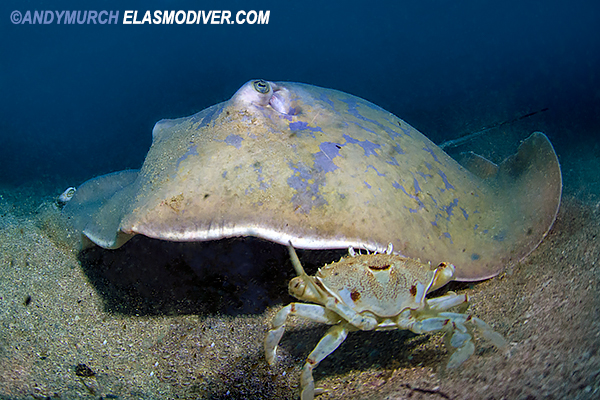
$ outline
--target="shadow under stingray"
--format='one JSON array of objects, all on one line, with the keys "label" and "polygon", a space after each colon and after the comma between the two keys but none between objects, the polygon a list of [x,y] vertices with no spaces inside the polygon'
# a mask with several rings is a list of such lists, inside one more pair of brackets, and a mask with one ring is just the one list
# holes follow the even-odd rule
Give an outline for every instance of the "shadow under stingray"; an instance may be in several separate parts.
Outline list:
[{"label": "shadow under stingray", "polygon": [[[288,283],[295,275],[286,247],[257,238],[235,238],[216,241],[187,243],[156,240],[139,235],[135,237],[119,249],[111,250],[95,247],[83,251],[78,255],[84,272],[103,299],[106,312],[130,315],[168,315],[224,313],[230,315],[262,313],[269,305],[291,302],[292,298],[287,293]],[[305,251],[299,250],[298,254],[307,272],[311,275],[318,268],[347,254],[347,250]]]}]

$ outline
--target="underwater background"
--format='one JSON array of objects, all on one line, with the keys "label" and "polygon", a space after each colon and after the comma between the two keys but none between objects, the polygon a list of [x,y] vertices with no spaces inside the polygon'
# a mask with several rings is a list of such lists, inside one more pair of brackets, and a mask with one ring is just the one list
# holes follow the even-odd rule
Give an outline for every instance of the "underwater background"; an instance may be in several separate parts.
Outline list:
[{"label": "underwater background", "polygon": [[[256,78],[302,82],[344,91],[368,100],[401,117],[437,143],[539,110],[549,109],[530,117],[559,149],[576,141],[593,141],[600,125],[600,34],[600,3],[593,1],[459,1],[428,0],[416,2],[240,2],[135,1],[86,3],[87,9],[120,10],[119,25],[16,25],[9,22],[12,10],[76,10],[85,7],[80,2],[5,1],[0,7],[0,51],[3,56],[0,65],[0,141],[0,185],[17,186],[27,182],[56,181],[78,184],[92,176],[123,169],[140,167],[151,143],[151,129],[159,119],[186,116],[229,98],[246,81]],[[267,25],[121,25],[124,10],[149,10],[188,9],[270,10],[270,17]]]},{"label": "underwater background", "polygon": [[[441,335],[415,335],[405,331],[355,332],[315,370],[315,383],[328,389],[318,399],[595,399],[600,397],[600,243],[600,1],[449,1],[439,0],[367,2],[198,1],[5,1],[0,4],[0,399],[297,399],[301,366],[327,327],[300,319],[290,322],[280,346],[278,363],[271,368],[265,361],[262,342],[274,314],[292,299],[286,286],[294,275],[285,247],[253,238],[182,244],[137,236],[120,249],[79,249],[79,235],[70,228],[54,203],[58,194],[95,176],[141,166],[151,144],[153,124],[162,119],[188,116],[231,97],[247,80],[294,81],[336,89],[364,98],[400,117],[438,144],[474,133],[482,134],[459,146],[446,149],[451,156],[471,149],[495,162],[501,161],[534,131],[543,131],[553,144],[563,169],[563,198],[555,224],[540,246],[525,260],[492,279],[478,283],[452,283],[445,288],[470,295],[469,311],[485,320],[510,343],[505,355],[478,339],[475,353],[459,370],[445,371],[446,351]],[[269,10],[268,25],[122,25],[125,10],[190,10]],[[12,24],[13,11],[50,10],[119,10],[118,25]],[[298,252],[308,274],[345,252]]]}]

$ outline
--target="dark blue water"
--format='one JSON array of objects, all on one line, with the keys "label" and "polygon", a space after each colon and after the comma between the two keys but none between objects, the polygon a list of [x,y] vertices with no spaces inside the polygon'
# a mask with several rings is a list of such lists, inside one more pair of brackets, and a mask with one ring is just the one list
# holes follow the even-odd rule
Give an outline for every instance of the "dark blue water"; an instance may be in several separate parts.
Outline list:
[{"label": "dark blue water", "polygon": [[[461,1],[375,2],[351,1],[321,4],[317,1],[287,2],[232,1],[226,2],[107,2],[43,1],[4,1],[0,7],[0,185],[8,186],[47,180],[70,181],[75,185],[93,176],[141,165],[151,143],[151,129],[157,120],[188,115],[228,98],[249,78],[297,81],[338,89],[363,97],[393,112],[439,143],[463,133],[545,108],[549,109],[533,117],[559,148],[575,141],[595,140],[600,128],[600,1]],[[202,10],[270,10],[269,25],[121,25],[124,10]],[[15,25],[10,22],[11,11],[46,10],[119,10],[119,25]]]}]

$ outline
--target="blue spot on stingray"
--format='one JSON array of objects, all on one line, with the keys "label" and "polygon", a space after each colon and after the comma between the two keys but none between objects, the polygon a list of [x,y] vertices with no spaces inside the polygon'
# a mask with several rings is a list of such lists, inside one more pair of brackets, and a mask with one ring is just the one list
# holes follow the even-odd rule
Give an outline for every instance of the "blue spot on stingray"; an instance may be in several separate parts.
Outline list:
[{"label": "blue spot on stingray", "polygon": [[334,170],[339,168],[333,161],[334,158],[340,156],[339,152],[340,148],[344,146],[340,144],[332,142],[324,142],[319,145],[320,151],[313,154],[315,166],[320,167],[325,173],[334,171]]},{"label": "blue spot on stingray", "polygon": [[402,136],[401,133],[399,133],[391,129],[386,126],[383,126],[383,128],[390,138],[390,139],[394,140],[397,138]]},{"label": "blue spot on stingray", "polygon": [[388,127],[377,122],[374,122],[383,129],[389,136],[392,140],[394,140],[398,137],[401,137],[401,134],[394,130]]},{"label": "blue spot on stingray", "polygon": [[368,189],[371,189],[372,186],[370,185],[365,181],[363,181],[365,185],[366,185]]},{"label": "blue spot on stingray", "polygon": [[313,138],[315,138],[314,132],[322,132],[322,129],[319,127],[310,127],[307,122],[301,121],[297,121],[295,122],[291,122],[289,125],[290,130],[296,133],[302,131],[308,131]]},{"label": "blue spot on stingray", "polygon": [[476,253],[472,253],[471,258],[474,261],[476,261],[480,259],[480,255],[479,255]]},{"label": "blue spot on stingray", "polygon": [[453,202],[447,206],[445,207],[445,211],[446,211],[448,215],[447,220],[450,220],[450,218],[453,214],[453,208],[458,205],[458,200],[456,197]]},{"label": "blue spot on stingray", "polygon": [[398,144],[396,144],[392,146],[392,147],[397,153],[401,155],[406,153],[405,152]]},{"label": "blue spot on stingray", "polygon": [[357,104],[356,100],[351,98],[348,98],[340,100],[346,103],[348,107],[348,111],[347,112],[353,116],[361,120],[374,123],[375,122],[364,117],[358,112],[357,108]]},{"label": "blue spot on stingray", "polygon": [[307,129],[308,125],[309,124],[303,121],[297,121],[289,124],[289,126],[290,130],[295,131],[297,131]]},{"label": "blue spot on stingray", "polygon": [[326,103],[333,108],[334,108],[334,104],[332,100],[330,99],[329,98],[325,93],[321,93],[320,100]]},{"label": "blue spot on stingray", "polygon": [[353,121],[352,123],[353,123],[359,127],[360,128],[375,135],[377,135],[377,132],[373,131],[374,130],[369,129],[362,125],[358,123]]},{"label": "blue spot on stingray", "polygon": [[429,169],[427,170],[431,170],[432,169],[432,165],[427,162],[424,162],[424,165]]},{"label": "blue spot on stingray", "polygon": [[460,207],[460,209],[462,212],[465,219],[466,220],[468,220],[469,215],[468,214],[466,210],[464,208]]},{"label": "blue spot on stingray", "polygon": [[258,165],[254,165],[254,170],[257,174],[257,182],[259,185],[259,189],[264,191],[268,188],[271,186],[264,181],[264,176],[262,176],[262,166]]},{"label": "blue spot on stingray", "polygon": [[450,243],[453,244],[453,242],[451,236],[448,232],[445,232],[441,234],[443,235],[439,237],[441,238],[442,236],[449,239],[450,239]]},{"label": "blue spot on stingray", "polygon": [[[455,189],[449,182],[444,172],[440,170],[438,170],[438,173],[443,180],[443,181],[445,185],[445,189],[447,190],[451,189]],[[444,191],[443,188],[442,191]]]},{"label": "blue spot on stingray", "polygon": [[424,150],[430,154],[436,162],[440,163],[437,157],[432,149],[428,147],[424,147],[423,150]]},{"label": "blue spot on stingray", "polygon": [[397,189],[401,189],[403,187],[396,181],[395,180],[392,184],[393,187]]},{"label": "blue spot on stingray", "polygon": [[399,164],[396,159],[395,157],[391,157],[390,160],[391,161],[387,161],[385,162],[391,165],[398,166],[399,166]]},{"label": "blue spot on stingray", "polygon": [[425,174],[419,171],[416,173],[426,180],[427,182],[427,178],[431,178],[434,176],[430,174]]},{"label": "blue spot on stingray", "polygon": [[226,178],[227,172],[228,171],[224,171],[222,174],[222,178]]},{"label": "blue spot on stingray", "polygon": [[296,164],[290,162],[288,165],[292,170],[294,174],[287,179],[288,184],[291,188],[296,190],[296,193],[292,196],[292,200],[297,212],[308,214],[313,207],[319,207],[328,204],[320,192],[320,188],[325,184],[325,172],[319,164],[311,168],[301,162]]},{"label": "blue spot on stingray", "polygon": [[414,185],[415,193],[417,194],[419,193],[421,189],[420,188],[419,184],[416,178],[414,178],[413,187]]},{"label": "blue spot on stingray", "polygon": [[357,144],[363,148],[365,152],[364,156],[368,156],[373,155],[377,156],[377,154],[374,150],[381,148],[381,145],[373,143],[368,140],[362,141],[355,139],[350,136],[346,134],[342,135],[346,140],[349,143],[353,144]]},{"label": "blue spot on stingray", "polygon": [[183,162],[188,156],[193,155],[199,155],[197,151],[197,145],[193,145],[195,146],[192,146],[187,150],[185,154],[184,154],[177,160],[176,165],[176,169],[178,169],[181,162]]},{"label": "blue spot on stingray", "polygon": [[[418,210],[424,208],[424,205],[418,197],[419,196],[409,194],[402,185],[398,185],[398,188],[404,192],[405,194],[418,203],[419,207],[418,209],[408,208],[409,212],[414,213],[418,212]],[[395,185],[393,184],[392,184],[393,186]]]},{"label": "blue spot on stingray", "polygon": [[244,139],[240,136],[234,134],[230,134],[225,138],[224,142],[229,145],[236,147],[237,149],[241,148],[241,144]]},{"label": "blue spot on stingray", "polygon": [[407,136],[411,137],[410,133],[410,129],[408,128],[404,128],[399,120],[398,124],[403,133]]},{"label": "blue spot on stingray", "polygon": [[367,172],[369,168],[371,168],[376,172],[378,176],[386,176],[386,174],[384,173],[379,173],[377,169],[372,165],[368,165],[366,170],[364,171]]},{"label": "blue spot on stingray", "polygon": [[[379,111],[386,111],[375,105],[368,102],[358,102],[356,99],[348,98],[341,100],[346,103],[348,107],[348,113],[356,118],[361,120],[372,124],[378,127],[387,133],[390,137],[390,138],[394,139],[400,135],[397,131],[393,130],[379,122],[379,121],[367,118],[361,115],[357,109],[358,106],[365,106],[372,109]],[[379,134],[359,124],[356,124],[361,128],[370,132],[377,134]],[[400,125],[399,126],[404,133],[410,136]]]}]

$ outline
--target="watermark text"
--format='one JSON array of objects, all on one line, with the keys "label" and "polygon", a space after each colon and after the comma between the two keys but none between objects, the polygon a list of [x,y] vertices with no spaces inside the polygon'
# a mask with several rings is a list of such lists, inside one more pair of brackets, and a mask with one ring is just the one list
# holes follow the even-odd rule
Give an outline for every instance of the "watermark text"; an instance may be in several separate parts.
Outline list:
[{"label": "watermark text", "polygon": [[[148,11],[127,10],[122,13],[118,10],[33,10],[22,11],[15,10],[10,13],[11,23],[16,24],[28,25],[71,24],[97,24],[150,25],[183,25],[219,25],[223,24],[252,25],[265,25],[269,23],[270,10],[240,10],[234,13],[229,10],[161,10]],[[122,20],[118,19],[122,14]]]},{"label": "watermark text", "polygon": [[52,11],[48,10],[42,11],[26,11],[23,16],[20,11],[16,10],[12,12],[10,17],[13,24],[90,24],[118,24],[119,15],[119,11],[110,11],[104,10],[100,11],[92,10],[79,10],[71,11],[67,10],[57,11]]}]

